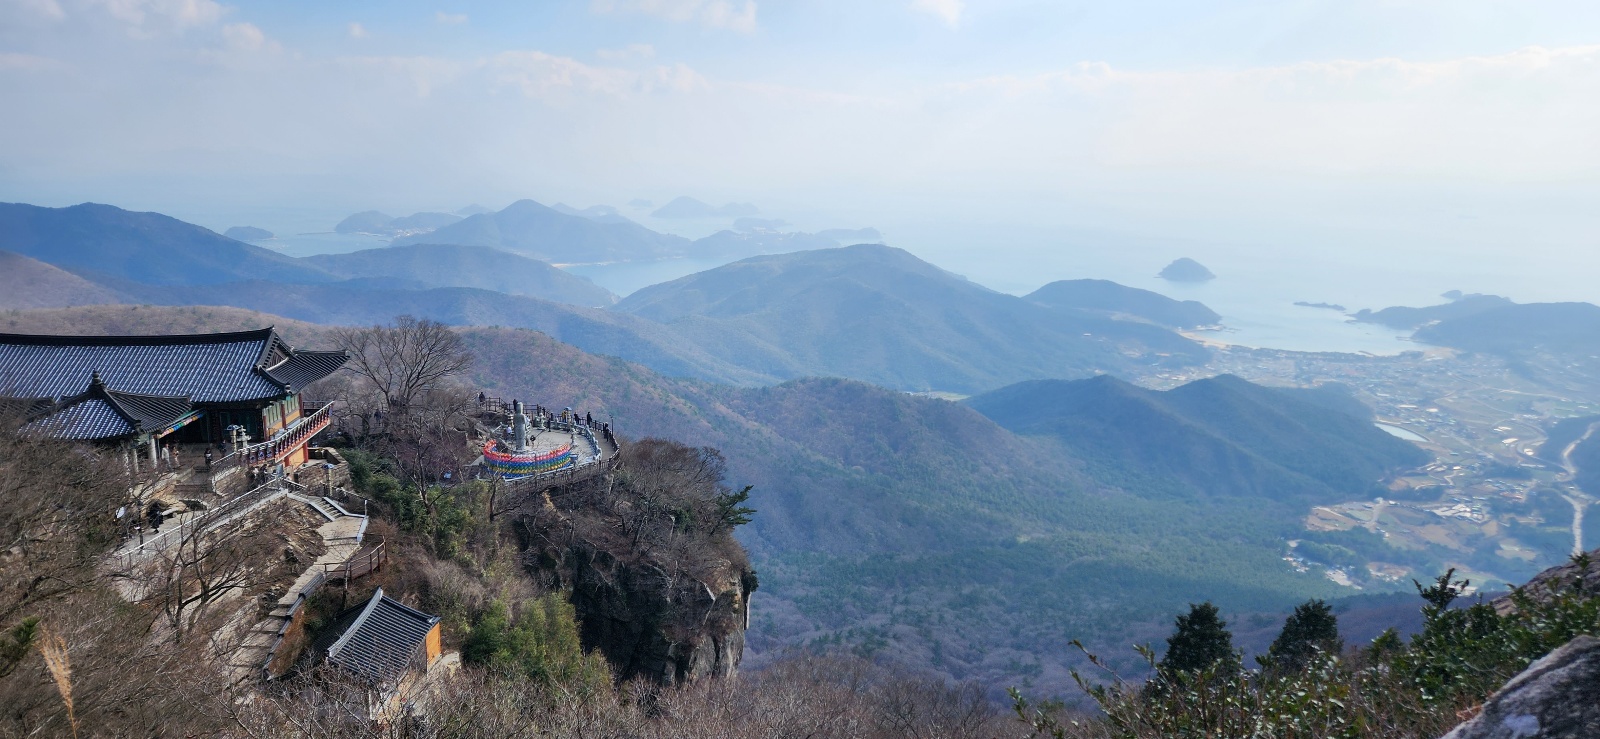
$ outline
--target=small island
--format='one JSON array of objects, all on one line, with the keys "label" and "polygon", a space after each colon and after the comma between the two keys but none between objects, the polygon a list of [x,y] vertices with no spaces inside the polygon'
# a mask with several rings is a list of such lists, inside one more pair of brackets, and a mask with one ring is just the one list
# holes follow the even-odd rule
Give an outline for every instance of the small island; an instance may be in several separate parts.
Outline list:
[{"label": "small island", "polygon": [[223,235],[229,238],[241,241],[257,241],[266,240],[274,238],[273,232],[261,228],[249,226],[235,226],[227,229]]},{"label": "small island", "polygon": [[1170,281],[1181,282],[1203,282],[1208,281],[1216,277],[1211,271],[1193,259],[1185,257],[1177,259],[1164,268],[1157,276]]},{"label": "small island", "polygon": [[1322,302],[1315,302],[1297,301],[1292,304],[1303,307],[1332,310],[1343,313],[1347,310],[1344,306],[1337,304]]}]

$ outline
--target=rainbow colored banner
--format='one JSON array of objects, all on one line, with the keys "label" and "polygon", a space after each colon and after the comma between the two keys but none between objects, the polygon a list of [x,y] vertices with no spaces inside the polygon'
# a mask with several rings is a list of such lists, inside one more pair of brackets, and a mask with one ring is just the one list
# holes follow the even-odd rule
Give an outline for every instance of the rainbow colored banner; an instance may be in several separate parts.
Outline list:
[{"label": "rainbow colored banner", "polygon": [[563,469],[575,463],[575,456],[571,446],[567,445],[548,451],[536,453],[519,453],[503,450],[503,443],[497,440],[489,440],[482,449],[485,462],[491,469],[507,478],[515,478],[546,473]]}]

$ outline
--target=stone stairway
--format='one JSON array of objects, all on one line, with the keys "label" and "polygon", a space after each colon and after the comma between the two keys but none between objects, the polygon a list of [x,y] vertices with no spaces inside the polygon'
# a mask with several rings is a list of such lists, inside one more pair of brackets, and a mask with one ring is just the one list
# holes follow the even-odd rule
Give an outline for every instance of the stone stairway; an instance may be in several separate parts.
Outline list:
[{"label": "stone stairway", "polygon": [[326,498],[309,496],[298,493],[289,493],[288,497],[303,503],[311,507],[330,522],[336,521],[342,516],[349,515]]},{"label": "stone stairway", "polygon": [[344,563],[359,550],[366,522],[365,516],[349,512],[337,503],[326,498],[290,493],[287,497],[308,505],[328,520],[317,529],[326,544],[326,551],[301,574],[287,591],[272,606],[267,615],[249,628],[230,661],[236,682],[262,678],[265,664],[300,607],[321,586],[328,568]]}]

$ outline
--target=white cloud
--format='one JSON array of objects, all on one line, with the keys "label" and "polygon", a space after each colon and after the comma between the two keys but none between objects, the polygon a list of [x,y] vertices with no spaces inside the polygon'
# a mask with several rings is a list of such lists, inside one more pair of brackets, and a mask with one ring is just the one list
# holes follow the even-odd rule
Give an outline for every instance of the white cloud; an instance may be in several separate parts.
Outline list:
[{"label": "white cloud", "polygon": [[61,20],[65,18],[65,14],[57,0],[12,0],[16,5],[37,16],[50,20]]},{"label": "white cloud", "polygon": [[[1556,48],[1531,47],[1503,54],[1421,62],[1391,58],[1313,62],[1235,69],[1130,71],[1090,62],[1041,75],[992,77],[949,86],[924,101],[932,110],[960,112],[985,121],[987,135],[1043,143],[1035,160],[1044,166],[1070,156],[1117,168],[1175,168],[1221,172],[1375,173],[1486,177],[1571,176],[1600,166],[1600,101],[1580,91],[1600,89],[1599,45]],[[1078,133],[1076,145],[1049,129],[1069,125]],[[974,140],[970,149],[995,155],[995,144]]]},{"label": "white cloud", "polygon": [[224,13],[224,8],[211,0],[94,0],[91,5],[98,6],[114,18],[128,25],[131,31],[138,35],[147,35],[167,30],[182,31],[219,22]]},{"label": "white cloud", "polygon": [[413,89],[418,98],[427,98],[437,89],[455,82],[470,70],[484,65],[479,61],[466,62],[440,57],[419,56],[393,57],[350,57],[337,60],[339,65],[349,69],[366,70],[375,70],[391,79],[398,79]]},{"label": "white cloud", "polygon": [[222,34],[229,47],[241,51],[260,51],[264,49],[276,50],[277,45],[269,41],[259,27],[249,23],[226,24],[222,29]]},{"label": "white cloud", "polygon": [[964,7],[964,0],[912,0],[911,7],[918,11],[934,15],[948,26],[954,28],[959,25]]},{"label": "white cloud", "polygon": [[608,49],[598,49],[597,55],[601,60],[616,61],[634,59],[647,59],[655,56],[655,48],[650,44],[644,44],[632,44],[622,48]]},{"label": "white cloud", "polygon": [[757,5],[753,0],[745,0],[741,3],[736,0],[593,0],[591,6],[596,13],[637,13],[665,19],[674,22],[697,22],[708,28],[746,33],[753,31],[756,26]]},{"label": "white cloud", "polygon": [[363,39],[368,37],[368,32],[362,24],[358,22],[350,22],[347,27],[347,32],[350,38]]},{"label": "white cloud", "polygon": [[613,95],[662,91],[689,92],[707,89],[709,85],[705,78],[686,65],[657,66],[643,70],[590,65],[568,57],[558,56],[539,51],[502,52],[493,58],[491,64],[498,84],[516,87],[529,97],[542,97],[562,92],[599,93]]},{"label": "white cloud", "polygon": [[467,14],[451,14],[440,11],[435,13],[435,19],[437,23],[447,25],[456,25],[465,24],[469,19]]}]

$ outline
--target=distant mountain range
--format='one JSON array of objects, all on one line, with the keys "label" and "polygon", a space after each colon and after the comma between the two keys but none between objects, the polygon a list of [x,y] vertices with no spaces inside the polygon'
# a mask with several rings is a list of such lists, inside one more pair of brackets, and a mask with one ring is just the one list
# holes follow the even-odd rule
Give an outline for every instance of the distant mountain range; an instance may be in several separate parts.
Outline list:
[{"label": "distant mountain range", "polygon": [[[980,392],[1025,379],[1081,376],[1151,364],[1181,366],[1205,361],[1207,350],[1144,318],[1125,321],[1131,299],[1144,313],[1195,308],[1149,294],[1100,287],[1063,308],[998,293],[932,266],[899,249],[878,245],[815,249],[749,259],[640,291],[606,311],[575,307],[608,305],[614,297],[599,287],[529,256],[529,250],[550,248],[572,255],[587,243],[589,259],[606,250],[717,247],[727,252],[773,246],[800,248],[831,244],[807,234],[721,234],[695,243],[654,233],[635,224],[611,224],[522,201],[496,213],[476,215],[389,248],[294,259],[156,214],[136,214],[101,205],[61,209],[5,206],[33,224],[0,235],[88,282],[61,291],[79,302],[125,302],[176,305],[232,305],[331,324],[366,324],[408,313],[453,324],[532,327],[582,348],[639,362],[665,374],[738,384],[761,384],[808,376],[844,376],[898,389]],[[451,239],[466,233],[499,244],[410,243],[418,239]]]},{"label": "distant mountain range", "polygon": [[777,378],[817,375],[849,377],[904,390],[982,391],[1022,379],[1086,375],[1123,368],[1135,363],[1184,365],[1203,361],[1207,355],[1202,347],[1165,329],[1075,309],[1049,307],[984,288],[920,260],[903,250],[879,245],[856,246],[751,258],[638,291],[618,303],[615,310],[661,322],[716,356]]},{"label": "distant mountain range", "polygon": [[810,250],[834,248],[840,246],[839,240],[826,236],[800,232],[782,233],[770,231],[743,232],[724,230],[697,240],[689,247],[691,257],[700,258],[714,258],[733,259],[762,254],[780,254]]},{"label": "distant mountain range", "polygon": [[1386,474],[1425,463],[1431,457],[1417,447],[1373,426],[1369,408],[1333,389],[1302,390],[1265,387],[1228,375],[1193,382],[1169,391],[1150,391],[1107,376],[1078,381],[1047,380],[1022,383],[969,399],[967,404],[1010,430],[1026,435],[1052,437],[1090,464],[1091,475],[1142,495],[1183,499],[1241,497],[1293,502],[1300,507],[1368,496]]},{"label": "distant mountain range", "polygon": [[635,222],[621,215],[614,207],[603,205],[597,205],[582,209],[575,208],[559,202],[549,207],[559,212],[587,218],[604,223],[613,223],[634,224]]},{"label": "distant mountain range", "polygon": [[1221,322],[1222,317],[1198,301],[1178,301],[1154,292],[1125,286],[1106,280],[1080,279],[1052,282],[1026,296],[1027,300],[1044,305],[1085,310],[1113,315],[1130,316],[1172,328],[1188,328],[1213,325]]},{"label": "distant mountain range", "polygon": [[1214,274],[1207,268],[1192,258],[1184,257],[1175,260],[1162,269],[1158,276],[1169,281],[1182,282],[1204,282],[1215,278]]},{"label": "distant mountain range", "polygon": [[1414,338],[1427,343],[1520,358],[1535,350],[1588,358],[1600,352],[1600,308],[1589,302],[1514,304],[1443,320],[1415,331]]},{"label": "distant mountain range", "polygon": [[302,262],[270,250],[231,239],[201,227],[157,213],[131,212],[107,205],[87,203],[61,209],[0,202],[0,249],[35,258],[97,282],[103,277],[154,285],[198,285],[254,279],[299,283],[327,282],[337,279]]},{"label": "distant mountain range", "polygon": [[403,236],[430,232],[463,219],[461,215],[433,212],[420,212],[407,216],[396,218],[377,211],[365,211],[347,217],[334,227],[336,233],[365,233],[394,236]]},{"label": "distant mountain range", "polygon": [[1358,322],[1374,323],[1398,329],[1413,330],[1431,322],[1474,315],[1487,312],[1514,304],[1510,299],[1495,295],[1471,294],[1457,297],[1448,303],[1426,307],[1412,307],[1396,306],[1378,310],[1362,309],[1351,317]]},{"label": "distant mountain range", "polygon": [[1399,329],[1415,329],[1411,337],[1423,343],[1502,355],[1520,361],[1533,351],[1540,351],[1588,359],[1600,352],[1600,308],[1590,303],[1578,302],[1518,304],[1505,297],[1479,294],[1458,295],[1451,302],[1427,307],[1392,307],[1374,311],[1364,309],[1353,316],[1356,320],[1380,324]]},{"label": "distant mountain range", "polygon": [[394,241],[395,246],[423,243],[491,247],[556,264],[580,264],[657,259],[684,253],[690,241],[681,237],[661,234],[629,221],[611,222],[561,212],[531,200],[521,200],[496,213],[474,215],[426,234],[400,238]]},{"label": "distant mountain range", "polygon": [[651,217],[666,219],[728,217],[732,218],[754,216],[760,213],[760,209],[750,203],[728,203],[722,206],[713,206],[688,196],[680,196],[652,212]]},{"label": "distant mountain range", "polygon": [[351,253],[305,257],[305,261],[344,279],[362,279],[372,286],[424,289],[447,287],[470,287],[584,306],[607,306],[617,301],[616,296],[588,280],[527,257],[486,247],[427,244],[418,244],[364,250]]}]

